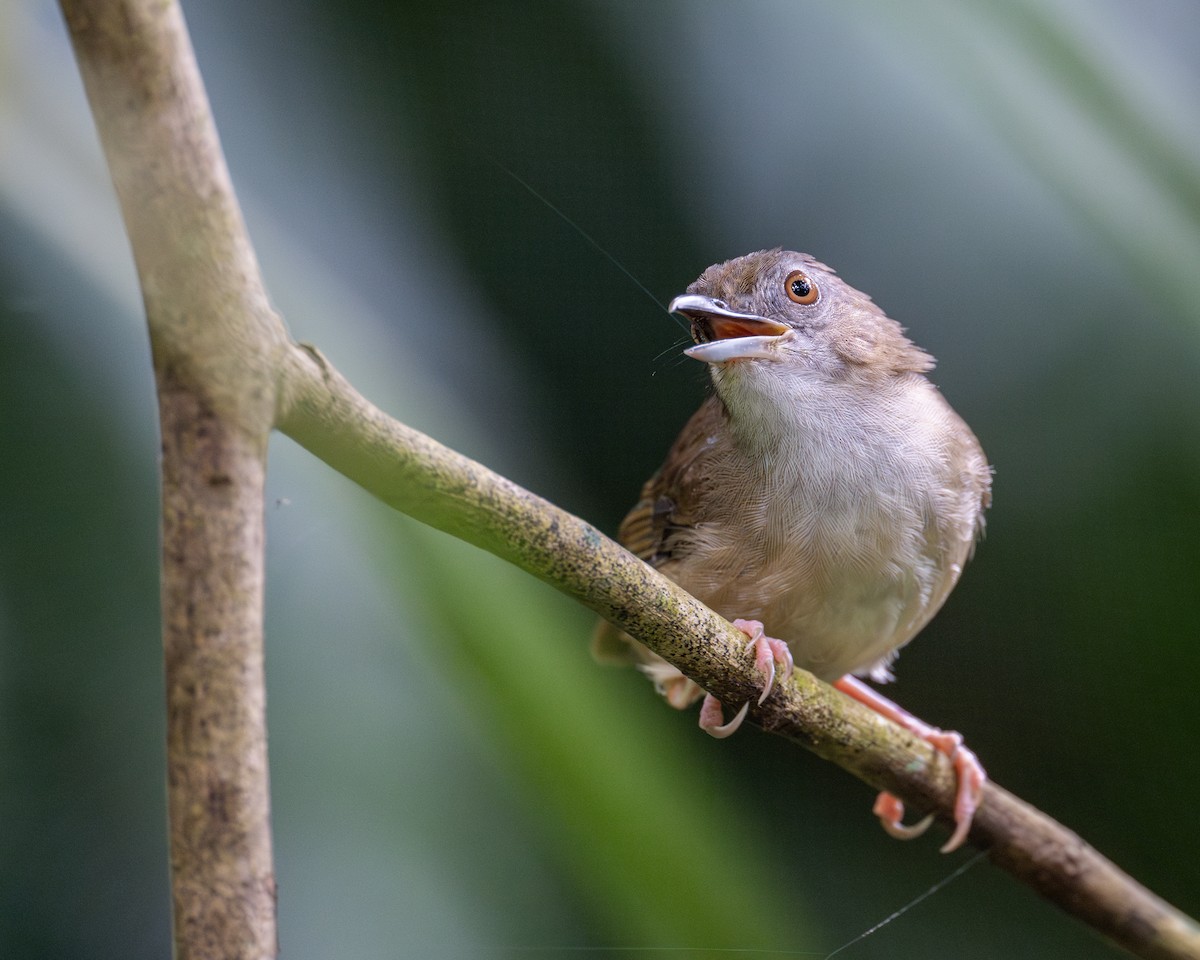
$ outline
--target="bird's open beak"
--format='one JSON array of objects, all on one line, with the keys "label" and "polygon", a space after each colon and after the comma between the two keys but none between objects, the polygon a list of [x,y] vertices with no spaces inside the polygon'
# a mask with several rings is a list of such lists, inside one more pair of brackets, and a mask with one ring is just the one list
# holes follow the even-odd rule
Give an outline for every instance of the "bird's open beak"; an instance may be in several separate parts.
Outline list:
[{"label": "bird's open beak", "polygon": [[756,315],[739,313],[731,310],[721,302],[701,295],[687,294],[674,298],[668,309],[686,316],[691,323],[691,333],[697,344],[683,352],[690,357],[709,363],[721,363],[741,359],[778,359],[774,346],[791,330],[786,324]]}]

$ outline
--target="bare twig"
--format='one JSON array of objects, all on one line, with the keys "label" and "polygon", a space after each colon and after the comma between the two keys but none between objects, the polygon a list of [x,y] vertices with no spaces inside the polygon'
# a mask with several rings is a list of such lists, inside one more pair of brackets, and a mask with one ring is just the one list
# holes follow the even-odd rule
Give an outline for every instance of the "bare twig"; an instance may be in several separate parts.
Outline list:
[{"label": "bare twig", "polygon": [[[61,0],[129,232],[145,299],[159,390],[164,456],[163,592],[169,716],[169,798],[177,955],[184,958],[273,956],[275,933],[262,677],[262,499],[266,441],[272,422],[338,470],[398,509],[509,560],[619,624],[724,701],[752,701],[759,688],[740,632],[589,525],[380,412],[362,397],[313,349],[292,345],[267,303],[178,7],[158,0]],[[1200,958],[1200,932],[1195,923],[1144,889],[1068,830],[991,783],[970,836],[999,865],[1134,953],[1147,958]],[[750,715],[763,728],[795,740],[868,782],[948,821],[955,781],[948,763],[929,746],[799,670]]]}]

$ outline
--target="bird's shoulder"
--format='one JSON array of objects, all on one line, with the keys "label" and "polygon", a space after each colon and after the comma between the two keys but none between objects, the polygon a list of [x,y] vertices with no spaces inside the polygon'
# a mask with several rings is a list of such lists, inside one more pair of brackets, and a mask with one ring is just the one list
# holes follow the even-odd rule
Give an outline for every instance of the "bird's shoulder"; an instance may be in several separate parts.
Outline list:
[{"label": "bird's shoulder", "polygon": [[710,479],[708,464],[713,457],[724,433],[724,421],[728,415],[720,399],[714,395],[705,400],[685,425],[669,451],[662,465],[643,486],[639,500],[626,516],[618,531],[618,540],[629,550],[651,565],[659,567],[672,558],[671,549],[672,534],[695,525],[702,520],[706,488]]}]

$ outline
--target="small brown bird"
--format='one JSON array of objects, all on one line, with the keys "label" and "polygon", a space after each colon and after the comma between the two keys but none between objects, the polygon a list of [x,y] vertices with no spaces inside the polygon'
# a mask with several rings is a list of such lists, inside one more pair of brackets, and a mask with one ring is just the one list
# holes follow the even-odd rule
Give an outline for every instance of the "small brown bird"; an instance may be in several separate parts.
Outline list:
[{"label": "small brown bird", "polygon": [[[918,734],[952,758],[959,776],[955,831],[944,851],[964,842],[986,775],[959,735],[927,726],[856,679],[891,680],[890,663],[942,606],[974,548],[990,498],[991,470],[976,437],[925,375],[935,362],[867,297],[808,255],[777,249],[758,252],[709,267],[669,308],[689,318],[694,345],[684,353],[709,365],[715,391],[691,418],[619,530],[620,542],[723,616],[747,633],[765,683],[760,703],[770,694],[777,666],[788,676],[796,663]],[[683,709],[705,693],[663,659],[604,623],[593,647],[601,658],[630,654],[672,706]],[[923,832],[929,821],[905,828],[900,800],[882,793],[875,809],[889,832],[906,838]],[[741,723],[749,704],[726,724],[719,701],[708,694],[699,725],[714,736],[728,736]]]}]

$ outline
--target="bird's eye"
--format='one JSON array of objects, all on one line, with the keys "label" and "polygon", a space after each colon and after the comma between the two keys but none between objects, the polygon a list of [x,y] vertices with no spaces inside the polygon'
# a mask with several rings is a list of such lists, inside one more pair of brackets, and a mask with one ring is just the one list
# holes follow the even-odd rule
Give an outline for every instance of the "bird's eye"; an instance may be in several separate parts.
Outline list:
[{"label": "bird's eye", "polygon": [[819,297],[819,291],[817,286],[804,272],[797,270],[788,274],[784,284],[787,295],[791,300],[799,304],[806,305],[816,302]]}]

